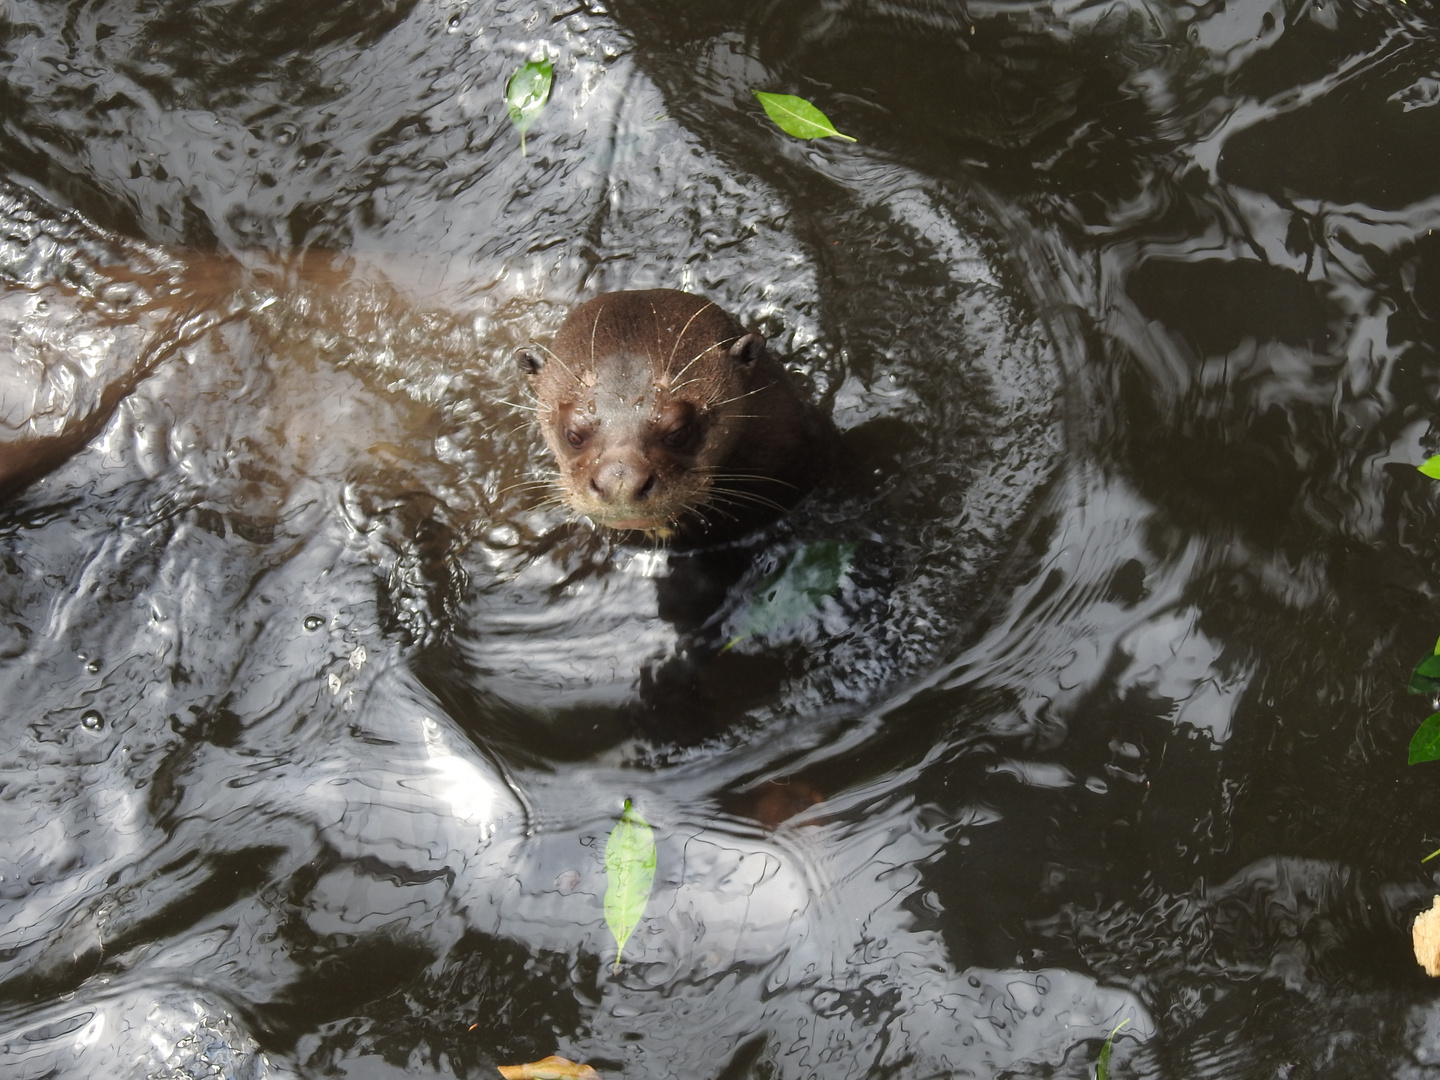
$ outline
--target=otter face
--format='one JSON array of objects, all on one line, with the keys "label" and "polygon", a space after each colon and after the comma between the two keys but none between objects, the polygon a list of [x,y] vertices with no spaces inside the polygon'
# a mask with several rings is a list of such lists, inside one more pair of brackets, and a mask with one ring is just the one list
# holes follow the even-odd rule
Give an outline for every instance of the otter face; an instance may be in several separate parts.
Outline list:
[{"label": "otter face", "polygon": [[552,350],[521,348],[515,358],[538,398],[543,435],[559,467],[559,488],[568,506],[605,528],[648,531],[665,537],[680,529],[706,526],[710,515],[734,516],[725,506],[736,448],[754,419],[754,395],[768,386],[764,337],[748,333],[711,303],[687,293],[665,291],[608,294],[579,307],[563,323]]}]

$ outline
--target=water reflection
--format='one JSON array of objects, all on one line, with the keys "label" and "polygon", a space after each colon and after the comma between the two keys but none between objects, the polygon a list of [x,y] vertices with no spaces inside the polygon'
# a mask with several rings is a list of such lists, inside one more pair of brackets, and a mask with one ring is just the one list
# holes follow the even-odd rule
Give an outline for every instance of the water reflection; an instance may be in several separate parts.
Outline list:
[{"label": "water reflection", "polygon": [[[362,2],[324,8],[11,3],[5,11],[0,337],[13,360],[2,403],[16,496],[0,520],[0,677],[5,695],[0,1034],[18,1075],[473,1075],[554,1052],[631,1075],[1084,1075],[1107,1032],[1128,1016],[1114,1060],[1135,1075],[1391,1074],[1433,1066],[1433,1009],[1404,948],[1403,923],[1428,898],[1432,785],[1402,757],[1419,712],[1398,698],[1408,663],[1434,644],[1435,492],[1410,466],[1434,448],[1434,28],[1405,5],[1248,5],[646,4],[602,8]],[[595,290],[658,286],[701,290],[769,334],[844,429],[854,473],[724,559],[695,562],[616,546],[567,521],[530,486],[546,469],[508,356]],[[726,653],[722,631],[762,572],[804,542],[856,542],[854,577],[823,619]],[[604,837],[627,796],[658,827],[656,895],[618,973],[602,915]],[[863,141],[856,149],[786,141],[753,110],[753,87],[806,92]],[[557,95],[519,158],[499,87],[538,48],[556,57]]]}]

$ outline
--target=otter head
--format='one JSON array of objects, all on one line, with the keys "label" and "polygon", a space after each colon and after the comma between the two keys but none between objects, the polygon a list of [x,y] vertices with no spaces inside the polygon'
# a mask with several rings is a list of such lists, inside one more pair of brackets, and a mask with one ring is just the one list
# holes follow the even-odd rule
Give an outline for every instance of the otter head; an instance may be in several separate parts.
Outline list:
[{"label": "otter head", "polygon": [[774,498],[745,489],[759,479],[745,463],[744,443],[767,421],[775,392],[793,398],[779,365],[768,356],[764,337],[747,331],[710,301],[681,291],[656,290],[605,294],[574,309],[564,321],[551,348],[521,348],[516,355],[518,366],[533,387],[545,439],[559,467],[559,486],[566,502],[577,512],[608,528],[649,531],[665,537],[677,532],[703,532],[714,524],[746,516],[757,500],[784,509]]}]

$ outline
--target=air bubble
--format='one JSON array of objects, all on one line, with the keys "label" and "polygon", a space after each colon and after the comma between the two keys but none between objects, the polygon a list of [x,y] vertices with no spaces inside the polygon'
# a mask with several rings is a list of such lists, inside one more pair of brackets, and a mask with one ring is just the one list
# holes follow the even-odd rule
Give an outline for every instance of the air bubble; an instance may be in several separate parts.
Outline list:
[{"label": "air bubble", "polygon": [[88,710],[81,715],[80,720],[81,725],[88,730],[98,730],[102,727],[104,722],[103,717],[97,710]]},{"label": "air bubble", "polygon": [[306,617],[303,621],[304,628],[308,631],[313,632],[319,629],[324,625],[325,621],[323,616],[313,614]]},{"label": "air bubble", "polygon": [[92,659],[84,665],[87,673],[92,674],[96,674],[100,671],[102,666],[99,659]]}]

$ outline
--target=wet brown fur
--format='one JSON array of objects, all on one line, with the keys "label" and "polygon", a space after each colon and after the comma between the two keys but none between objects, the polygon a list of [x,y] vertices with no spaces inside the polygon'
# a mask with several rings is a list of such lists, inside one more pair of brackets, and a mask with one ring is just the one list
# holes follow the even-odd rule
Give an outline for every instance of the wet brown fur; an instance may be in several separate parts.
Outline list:
[{"label": "wet brown fur", "polygon": [[564,321],[551,347],[522,348],[516,357],[536,396],[541,427],[559,468],[558,486],[568,506],[602,526],[648,531],[667,538],[719,540],[749,529],[786,511],[825,474],[834,459],[834,432],[822,416],[797,393],[783,367],[769,354],[762,336],[749,332],[711,301],[678,290],[606,293],[574,309]]}]

